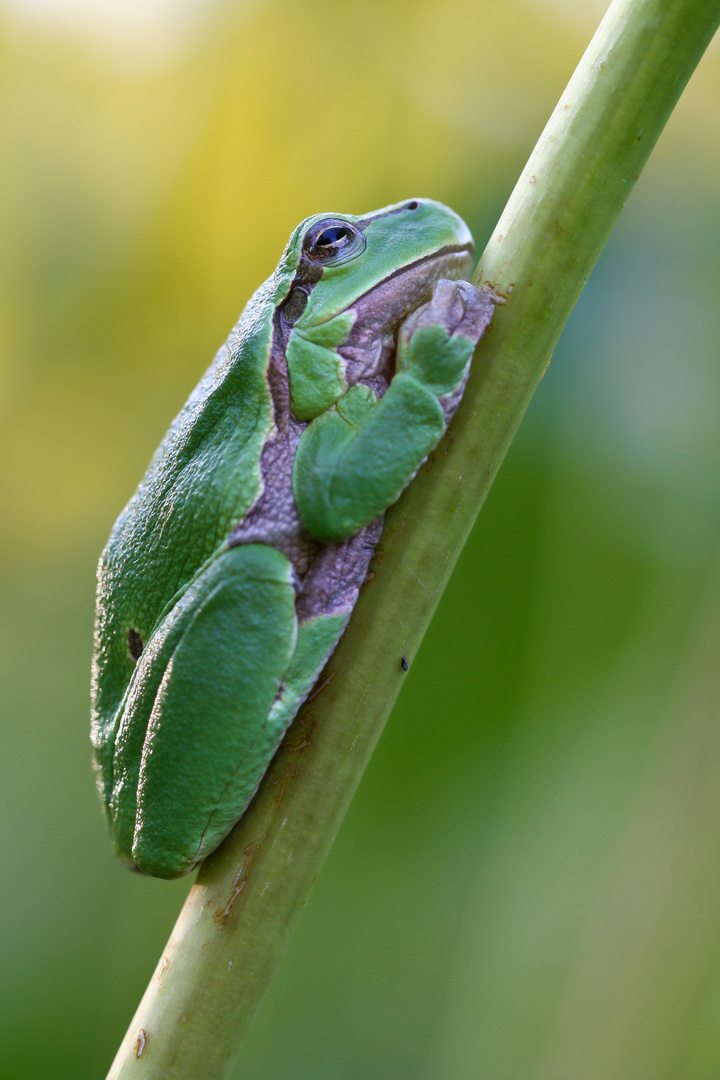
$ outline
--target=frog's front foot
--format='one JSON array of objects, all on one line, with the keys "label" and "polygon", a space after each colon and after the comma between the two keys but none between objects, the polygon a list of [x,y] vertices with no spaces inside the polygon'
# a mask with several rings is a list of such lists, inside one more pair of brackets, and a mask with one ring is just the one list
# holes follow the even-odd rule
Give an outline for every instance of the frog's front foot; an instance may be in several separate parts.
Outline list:
[{"label": "frog's front foot", "polygon": [[401,329],[402,338],[406,344],[423,327],[442,326],[450,337],[462,337],[471,341],[475,346],[491,322],[495,305],[488,293],[477,288],[468,281],[441,279],[434,284],[431,299],[408,317]]},{"label": "frog's front foot", "polygon": [[464,280],[441,279],[434,284],[431,299],[407,318],[398,334],[398,371],[406,371],[434,393],[442,409],[445,425],[449,422],[456,409],[468,378],[472,355],[478,342],[491,322],[495,306],[488,294]]}]

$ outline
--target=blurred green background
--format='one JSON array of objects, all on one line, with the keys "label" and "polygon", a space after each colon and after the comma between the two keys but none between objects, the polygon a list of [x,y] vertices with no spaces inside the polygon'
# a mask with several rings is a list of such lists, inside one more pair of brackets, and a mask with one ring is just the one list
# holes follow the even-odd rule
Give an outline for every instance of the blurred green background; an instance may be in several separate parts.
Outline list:
[{"label": "blurred green background", "polygon": [[[720,51],[715,43],[697,70],[584,292],[473,533],[235,1072],[235,1079],[361,1080],[715,1080],[720,1073],[720,408],[720,94]],[[104,1077],[190,884],[147,881],[124,871],[111,852],[94,790],[87,728],[95,563],[109,531],[159,440],[256,285],[268,275],[296,221],[319,210],[365,211],[414,194],[446,200],[468,219],[481,249],[528,154],[605,8],[593,0],[398,0],[214,3],[184,0],[4,0],[0,5],[2,205],[0,405],[0,806],[4,852],[0,866],[0,1072],[11,1079]]]}]

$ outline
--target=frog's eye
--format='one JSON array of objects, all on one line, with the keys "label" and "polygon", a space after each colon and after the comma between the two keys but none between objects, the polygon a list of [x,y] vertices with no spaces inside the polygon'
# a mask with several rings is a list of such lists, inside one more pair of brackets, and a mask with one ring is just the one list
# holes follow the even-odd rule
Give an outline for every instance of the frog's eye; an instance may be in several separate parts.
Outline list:
[{"label": "frog's eye", "polygon": [[366,240],[362,232],[349,222],[336,219],[326,219],[315,223],[306,235],[303,246],[306,256],[313,261],[328,265],[335,265],[346,262],[362,253],[366,246]]}]

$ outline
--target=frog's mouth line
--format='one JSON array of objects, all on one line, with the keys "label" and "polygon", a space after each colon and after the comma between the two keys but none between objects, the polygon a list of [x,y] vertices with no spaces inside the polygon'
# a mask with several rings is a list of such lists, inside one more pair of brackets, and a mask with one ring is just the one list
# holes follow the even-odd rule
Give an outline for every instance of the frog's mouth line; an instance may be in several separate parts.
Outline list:
[{"label": "frog's mouth line", "polygon": [[[372,305],[375,297],[392,295],[392,282],[397,279],[403,279],[403,290],[397,295],[402,295],[406,302],[398,305],[393,318],[384,317],[386,325],[395,324],[396,329],[400,322],[431,293],[434,284],[443,275],[456,280],[464,276],[460,271],[466,269],[460,261],[460,256],[469,256],[471,260],[474,253],[474,244],[448,245],[400,267],[385,277],[380,279],[352,302],[347,308],[357,312]],[[324,325],[341,314],[343,309],[329,311],[324,318],[313,321],[312,327]],[[431,266],[438,263],[439,272],[434,275],[422,274],[423,269]],[[414,278],[422,287],[419,291],[407,288]],[[457,263],[453,265],[452,255],[458,256]],[[382,311],[384,303],[377,306]]]},{"label": "frog's mouth line", "polygon": [[[437,281],[444,276],[454,280],[460,279],[465,271],[470,269],[466,261],[468,257],[472,258],[474,247],[470,245],[449,245],[397,269],[380,280],[359,297],[351,307],[357,314],[356,325],[361,322],[396,333],[399,326],[407,316],[429,298]],[[395,281],[401,283],[398,287],[394,286]]]},{"label": "frog's mouth line", "polygon": [[466,254],[472,257],[474,253],[474,244],[457,245],[448,245],[415,261],[398,268],[386,277],[378,281],[368,292],[370,292],[395,278],[409,273],[425,265],[429,265],[436,260],[440,260],[452,254]]},{"label": "frog's mouth line", "polygon": [[[386,331],[390,331],[395,339],[400,326],[410,313],[429,300],[435,285],[440,278],[461,279],[470,268],[465,261],[468,256],[472,259],[474,248],[472,244],[460,245],[449,245],[400,268],[379,281],[353,305],[356,309],[376,307],[380,323],[384,322]],[[403,283],[395,296],[393,282],[397,279]]]}]

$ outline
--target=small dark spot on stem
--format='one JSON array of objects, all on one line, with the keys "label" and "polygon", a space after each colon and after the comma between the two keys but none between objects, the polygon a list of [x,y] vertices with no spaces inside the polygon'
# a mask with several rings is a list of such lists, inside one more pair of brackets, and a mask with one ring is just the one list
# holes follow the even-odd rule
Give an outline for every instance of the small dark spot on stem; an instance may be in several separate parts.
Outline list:
[{"label": "small dark spot on stem", "polygon": [[242,864],[234,878],[226,905],[223,909],[217,909],[212,918],[220,928],[224,928],[227,923],[235,903],[242,892],[249,878],[254,862],[268,837],[269,833],[265,832],[260,839],[251,843],[245,848],[243,853],[245,857]]},{"label": "small dark spot on stem", "polygon": [[148,1036],[148,1032],[144,1029],[140,1028],[136,1041],[135,1052],[135,1056],[138,1060],[142,1055],[146,1047]]},{"label": "small dark spot on stem", "polygon": [[337,673],[337,669],[335,668],[328,672],[325,678],[318,682],[306,699],[308,703],[312,702],[332,681]]},{"label": "small dark spot on stem", "polygon": [[402,671],[407,672],[409,668],[409,664],[407,658],[404,656],[402,656],[401,661]]}]

